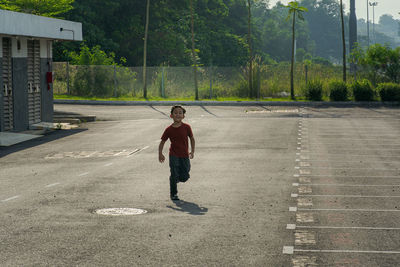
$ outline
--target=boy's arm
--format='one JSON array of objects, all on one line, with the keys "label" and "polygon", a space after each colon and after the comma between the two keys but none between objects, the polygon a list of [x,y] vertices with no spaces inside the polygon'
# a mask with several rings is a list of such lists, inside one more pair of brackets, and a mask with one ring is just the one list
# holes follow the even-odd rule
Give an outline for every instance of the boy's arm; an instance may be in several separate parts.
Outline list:
[{"label": "boy's arm", "polygon": [[166,141],[162,140],[161,141],[159,145],[159,160],[162,164],[165,160],[165,158],[162,152],[163,150],[164,145]]},{"label": "boy's arm", "polygon": [[189,157],[190,155],[190,159],[193,159],[194,158],[195,146],[195,140],[193,136],[192,137],[188,137],[190,138],[191,150]]}]

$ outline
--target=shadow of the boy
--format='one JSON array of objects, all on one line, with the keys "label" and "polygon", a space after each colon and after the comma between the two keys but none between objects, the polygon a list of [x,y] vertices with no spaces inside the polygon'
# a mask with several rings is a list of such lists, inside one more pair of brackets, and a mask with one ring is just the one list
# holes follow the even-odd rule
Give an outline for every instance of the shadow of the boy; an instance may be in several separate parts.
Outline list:
[{"label": "shadow of the boy", "polygon": [[181,200],[177,201],[174,201],[176,207],[170,206],[166,206],[169,208],[178,211],[185,212],[191,215],[205,215],[205,214],[208,210],[208,208],[204,207],[200,207],[200,206],[194,203]]}]

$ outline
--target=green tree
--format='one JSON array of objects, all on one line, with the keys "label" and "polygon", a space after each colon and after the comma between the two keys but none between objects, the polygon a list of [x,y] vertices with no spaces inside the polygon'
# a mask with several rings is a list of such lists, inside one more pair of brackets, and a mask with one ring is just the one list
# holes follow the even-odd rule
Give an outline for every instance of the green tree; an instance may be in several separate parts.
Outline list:
[{"label": "green tree", "polygon": [[343,66],[343,82],[346,82],[346,46],[345,33],[345,29],[343,13],[343,0],[340,0],[340,6],[341,22],[341,26],[342,42],[343,56],[342,54]]},{"label": "green tree", "polygon": [[295,24],[296,18],[297,16],[300,20],[304,20],[302,13],[308,11],[308,9],[299,5],[299,3],[295,1],[291,1],[284,7],[288,8],[289,12],[287,19],[291,19],[289,18],[292,17],[292,47],[291,62],[290,81],[290,85],[291,99],[295,100],[294,91],[294,66],[295,50],[294,52],[295,46]]},{"label": "green tree", "polygon": [[147,46],[148,32],[149,18],[150,0],[147,0],[146,11],[146,20],[145,27],[144,44],[143,63],[143,95],[146,100],[147,97],[147,71],[146,67],[147,61]]},{"label": "green tree", "polygon": [[0,8],[2,9],[33,14],[38,15],[49,17],[58,17],[59,15],[67,12],[73,8],[72,4],[74,3],[74,0],[0,0]]}]

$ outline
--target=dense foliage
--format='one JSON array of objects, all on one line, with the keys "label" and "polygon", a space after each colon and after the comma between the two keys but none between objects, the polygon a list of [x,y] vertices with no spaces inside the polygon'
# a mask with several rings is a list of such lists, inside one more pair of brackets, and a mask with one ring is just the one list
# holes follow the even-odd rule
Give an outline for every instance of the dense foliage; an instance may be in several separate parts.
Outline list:
[{"label": "dense foliage", "polygon": [[[98,45],[107,52],[115,52],[117,58],[126,57],[128,66],[143,66],[143,45],[146,5],[146,1],[140,0],[75,0],[73,9],[66,14],[67,19],[82,22],[86,46],[91,47]],[[249,50],[247,36],[247,22],[248,12],[245,0],[193,0],[195,17],[194,16],[195,39],[199,65],[234,66],[243,66],[247,63],[249,56]],[[147,56],[147,66],[158,66],[162,64],[173,66],[187,66],[191,65],[190,9],[188,0],[151,0],[150,11]],[[340,10],[338,0],[300,0],[300,5],[305,7],[310,11],[304,14],[305,21],[297,21],[296,26],[296,37],[297,59],[324,58],[336,63],[341,62],[340,27]],[[281,5],[271,6],[268,0],[252,0],[252,16],[251,27],[253,54],[261,56],[263,63],[270,63],[282,61],[289,61],[291,57],[291,21],[285,21],[289,11]],[[69,51],[79,49],[79,44],[60,43],[55,46],[55,61],[68,61],[68,53],[63,53],[64,49]],[[345,16],[346,26],[348,20]]]},{"label": "dense foliage", "polygon": [[2,9],[33,14],[38,15],[50,17],[59,16],[64,13],[72,9],[74,0],[48,0],[44,1],[36,0],[0,0],[0,9]]}]

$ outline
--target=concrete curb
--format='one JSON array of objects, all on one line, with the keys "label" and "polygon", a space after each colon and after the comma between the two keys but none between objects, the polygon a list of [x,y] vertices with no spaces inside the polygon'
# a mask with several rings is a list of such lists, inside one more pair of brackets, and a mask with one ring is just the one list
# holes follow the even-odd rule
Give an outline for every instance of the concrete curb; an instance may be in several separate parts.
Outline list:
[{"label": "concrete curb", "polygon": [[199,106],[296,106],[300,107],[304,106],[319,107],[390,107],[400,107],[400,103],[396,102],[326,102],[307,102],[263,101],[107,101],[85,100],[54,100],[54,104],[100,105],[132,106],[170,106],[174,105]]}]

